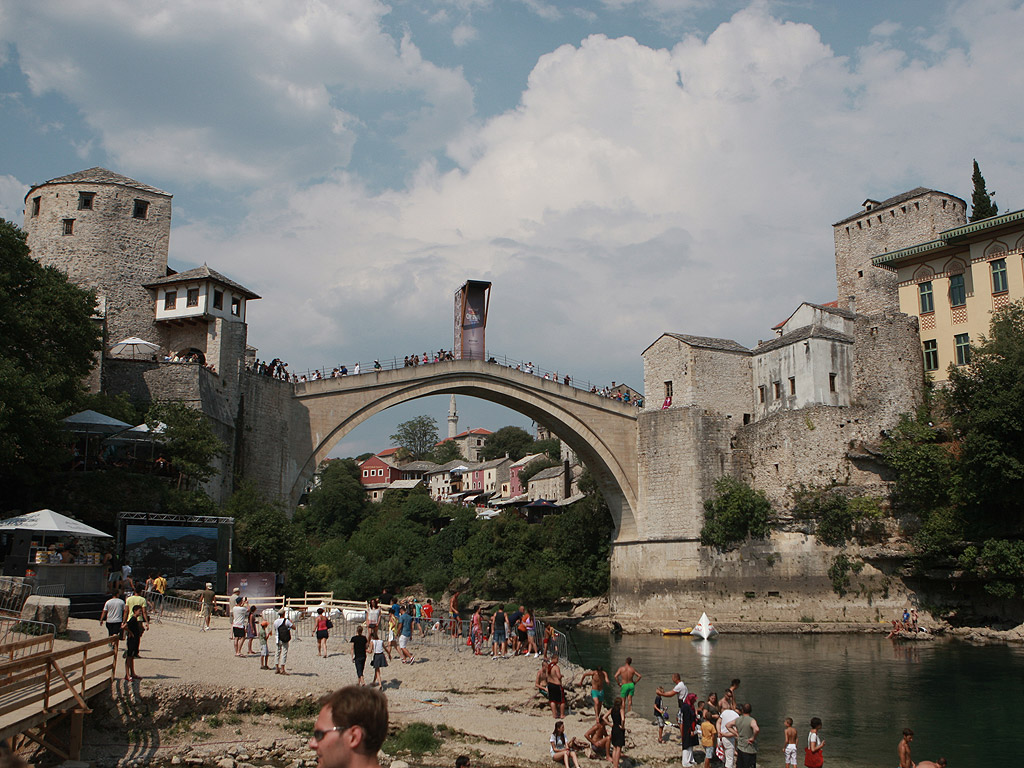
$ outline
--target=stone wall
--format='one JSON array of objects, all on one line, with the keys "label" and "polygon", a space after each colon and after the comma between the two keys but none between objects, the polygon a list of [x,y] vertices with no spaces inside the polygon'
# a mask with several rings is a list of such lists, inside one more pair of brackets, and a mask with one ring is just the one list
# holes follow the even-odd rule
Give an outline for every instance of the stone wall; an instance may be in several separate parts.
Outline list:
[{"label": "stone wall", "polygon": [[[292,482],[307,457],[290,455],[291,445],[309,443],[309,417],[301,403],[293,398],[293,385],[267,376],[245,373],[242,376],[241,402],[239,424],[239,448],[236,460],[237,471],[250,480],[269,498],[288,502]],[[294,438],[300,433],[305,436],[305,440]]]},{"label": "stone wall", "polygon": [[866,563],[859,574],[851,574],[847,595],[836,594],[827,570],[840,552],[856,557],[858,553],[855,547],[839,549],[823,546],[812,537],[795,533],[775,533],[769,541],[749,543],[731,552],[721,553],[692,542],[645,542],[613,546],[610,613],[622,621],[654,618],[654,625],[694,624],[704,610],[713,622],[750,621],[876,622],[893,617],[915,598],[913,593],[899,577]]},{"label": "stone wall", "polygon": [[103,391],[113,395],[124,393],[135,403],[148,403],[156,401],[182,401],[198,407],[201,400],[199,385],[201,366],[194,364],[166,363],[152,361],[108,358],[104,361],[103,374]]},{"label": "stone wall", "polygon": [[841,307],[865,314],[898,310],[897,279],[894,273],[873,266],[870,261],[875,256],[935,239],[940,232],[966,223],[965,201],[944,193],[922,189],[920,194],[910,197],[903,195],[893,198],[894,204],[878,206],[834,225],[834,234],[838,300]]}]

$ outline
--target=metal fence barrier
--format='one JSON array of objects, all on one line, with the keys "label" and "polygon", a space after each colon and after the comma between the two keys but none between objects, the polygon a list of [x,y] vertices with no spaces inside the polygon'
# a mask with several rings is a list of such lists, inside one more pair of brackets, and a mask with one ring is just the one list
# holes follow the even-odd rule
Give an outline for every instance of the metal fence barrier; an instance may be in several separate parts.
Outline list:
[{"label": "metal fence barrier", "polygon": [[8,577],[0,577],[0,614],[20,616],[25,601],[32,592],[32,586],[21,580]]},{"label": "metal fence barrier", "polygon": [[[37,638],[50,637],[50,646],[52,650],[52,640],[56,633],[56,626],[51,623],[34,621],[8,617],[0,617],[0,646],[6,646]],[[28,655],[31,651],[19,653],[15,651],[15,655],[10,659],[17,658],[23,655]]]},{"label": "metal fence barrier", "polygon": [[192,626],[202,626],[203,620],[200,611],[200,601],[168,595],[163,595],[154,591],[147,591],[143,595],[147,602],[147,612],[151,621],[168,621],[185,624]]},{"label": "metal fence barrier", "polygon": [[33,594],[42,596],[57,597],[63,597],[65,594],[65,584],[50,584],[48,585],[37,585],[32,588]]}]

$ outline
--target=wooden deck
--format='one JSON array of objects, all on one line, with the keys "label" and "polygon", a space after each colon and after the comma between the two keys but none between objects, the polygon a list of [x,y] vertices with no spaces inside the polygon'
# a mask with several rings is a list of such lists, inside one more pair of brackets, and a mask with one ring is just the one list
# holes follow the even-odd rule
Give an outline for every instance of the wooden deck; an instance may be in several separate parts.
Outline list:
[{"label": "wooden deck", "polygon": [[[81,748],[82,717],[92,710],[87,706],[90,698],[107,689],[114,675],[115,661],[114,638],[106,638],[53,653],[51,636],[50,650],[46,650],[45,642],[37,644],[39,651],[0,664],[0,739],[11,740],[21,737],[33,741],[64,759],[77,759]],[[58,742],[54,726],[65,718],[70,718],[70,729],[66,744]],[[5,647],[0,646],[0,659],[7,655]]]}]

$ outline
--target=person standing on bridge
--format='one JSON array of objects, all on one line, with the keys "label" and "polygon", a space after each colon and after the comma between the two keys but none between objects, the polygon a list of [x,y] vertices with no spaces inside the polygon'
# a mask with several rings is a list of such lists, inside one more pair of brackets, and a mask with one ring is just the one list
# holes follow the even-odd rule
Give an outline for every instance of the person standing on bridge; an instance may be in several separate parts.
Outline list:
[{"label": "person standing on bridge", "polygon": [[359,375],[360,373],[360,363],[356,362],[353,368],[353,375]]}]

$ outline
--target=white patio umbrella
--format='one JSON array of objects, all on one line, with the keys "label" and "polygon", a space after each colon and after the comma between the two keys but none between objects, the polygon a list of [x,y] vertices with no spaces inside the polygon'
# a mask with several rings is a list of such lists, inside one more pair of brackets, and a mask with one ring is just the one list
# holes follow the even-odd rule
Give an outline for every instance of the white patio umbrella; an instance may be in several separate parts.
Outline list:
[{"label": "white patio umbrella", "polygon": [[131,337],[113,345],[109,351],[113,354],[123,354],[130,351],[133,359],[139,354],[151,354],[159,350],[160,346],[155,343],[147,341],[138,337]]},{"label": "white patio umbrella", "polygon": [[49,533],[102,538],[112,538],[111,535],[66,516],[48,509],[44,509],[31,513],[25,514],[0,521],[0,531],[25,530],[42,533]]}]

